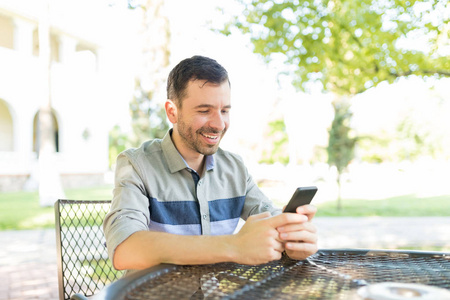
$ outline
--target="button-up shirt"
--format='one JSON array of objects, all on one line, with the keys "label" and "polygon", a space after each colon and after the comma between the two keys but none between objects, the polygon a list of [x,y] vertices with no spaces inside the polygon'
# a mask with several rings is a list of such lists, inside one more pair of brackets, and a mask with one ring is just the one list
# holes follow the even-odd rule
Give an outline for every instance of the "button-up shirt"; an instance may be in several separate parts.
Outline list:
[{"label": "button-up shirt", "polygon": [[238,155],[220,149],[214,154],[205,157],[205,172],[201,178],[196,171],[190,168],[177,150],[171,139],[171,130],[162,138],[146,142],[139,148],[126,150],[118,156],[115,174],[115,183],[114,194],[110,211],[105,218],[103,226],[110,258],[112,259],[116,247],[136,231],[149,230],[185,235],[217,235],[232,234],[235,230],[241,217],[244,221],[251,215],[268,211],[273,215],[281,213],[261,191],[254,182],[242,160]]}]

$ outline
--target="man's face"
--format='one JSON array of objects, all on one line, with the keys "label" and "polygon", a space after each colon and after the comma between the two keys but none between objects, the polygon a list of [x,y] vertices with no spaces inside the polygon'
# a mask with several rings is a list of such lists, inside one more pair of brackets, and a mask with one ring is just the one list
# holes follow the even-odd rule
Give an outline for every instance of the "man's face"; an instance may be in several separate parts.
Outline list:
[{"label": "man's face", "polygon": [[231,108],[230,99],[230,87],[228,81],[218,84],[209,83],[202,80],[189,81],[187,88],[187,95],[182,101],[182,107],[177,109],[177,121],[174,127],[174,131],[179,135],[182,145],[176,145],[179,151],[185,155],[199,154],[208,155],[214,154],[217,150],[221,140],[229,126],[230,121],[229,112]]}]

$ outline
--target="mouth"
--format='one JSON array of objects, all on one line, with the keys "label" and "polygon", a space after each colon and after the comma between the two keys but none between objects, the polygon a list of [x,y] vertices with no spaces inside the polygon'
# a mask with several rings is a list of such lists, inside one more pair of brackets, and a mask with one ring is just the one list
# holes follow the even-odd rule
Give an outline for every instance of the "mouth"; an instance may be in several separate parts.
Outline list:
[{"label": "mouth", "polygon": [[219,136],[206,134],[204,133],[200,133],[201,135],[209,139],[215,140],[218,139]]},{"label": "mouth", "polygon": [[219,143],[222,134],[220,133],[222,132],[199,132],[200,136],[202,136],[205,143],[211,145],[215,145]]}]

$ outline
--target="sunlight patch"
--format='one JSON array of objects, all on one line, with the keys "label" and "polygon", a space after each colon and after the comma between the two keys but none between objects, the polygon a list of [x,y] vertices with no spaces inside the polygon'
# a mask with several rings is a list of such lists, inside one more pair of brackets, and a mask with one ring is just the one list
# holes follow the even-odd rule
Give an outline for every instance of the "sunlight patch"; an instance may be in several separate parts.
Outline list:
[{"label": "sunlight patch", "polygon": [[47,227],[53,226],[55,221],[55,217],[54,213],[45,213],[32,218],[27,219],[19,223],[19,228],[22,229],[31,229],[37,227],[43,227],[43,226]]}]

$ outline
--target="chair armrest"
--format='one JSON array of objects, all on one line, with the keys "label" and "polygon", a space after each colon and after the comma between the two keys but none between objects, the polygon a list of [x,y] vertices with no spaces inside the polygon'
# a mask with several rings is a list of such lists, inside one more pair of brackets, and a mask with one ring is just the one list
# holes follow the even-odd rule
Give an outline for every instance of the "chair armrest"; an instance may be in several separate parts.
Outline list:
[{"label": "chair armrest", "polygon": [[78,293],[73,295],[70,298],[70,300],[88,300],[88,298],[84,295]]}]

